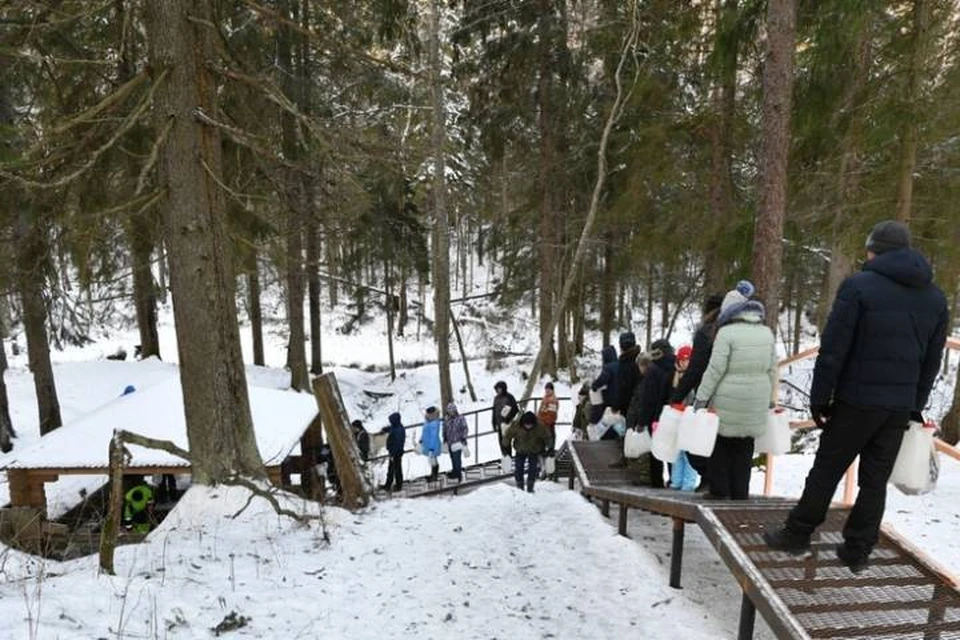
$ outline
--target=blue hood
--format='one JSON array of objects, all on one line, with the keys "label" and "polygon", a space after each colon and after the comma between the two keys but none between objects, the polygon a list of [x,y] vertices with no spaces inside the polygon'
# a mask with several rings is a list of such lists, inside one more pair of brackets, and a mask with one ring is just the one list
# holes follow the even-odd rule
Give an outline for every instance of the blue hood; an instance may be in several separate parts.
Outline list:
[{"label": "blue hood", "polygon": [[905,248],[885,252],[866,262],[863,267],[863,271],[872,271],[903,285],[913,288],[924,288],[932,282],[933,274],[930,264],[919,252],[911,248]]},{"label": "blue hood", "polygon": [[402,428],[401,415],[397,412],[396,412],[389,415],[388,419],[391,426],[395,428],[400,427]]},{"label": "blue hood", "polygon": [[605,364],[613,362],[616,362],[618,358],[616,348],[612,345],[608,345],[602,348],[602,362]]}]

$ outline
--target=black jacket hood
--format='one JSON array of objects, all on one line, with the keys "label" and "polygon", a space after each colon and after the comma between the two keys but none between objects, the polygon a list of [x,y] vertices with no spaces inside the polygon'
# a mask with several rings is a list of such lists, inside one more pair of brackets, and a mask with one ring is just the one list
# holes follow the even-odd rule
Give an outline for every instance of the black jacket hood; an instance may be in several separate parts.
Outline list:
[{"label": "black jacket hood", "polygon": [[922,288],[927,286],[933,281],[933,274],[931,266],[924,256],[912,248],[906,248],[889,251],[879,255],[865,263],[863,269],[877,273],[903,285],[913,288]]}]

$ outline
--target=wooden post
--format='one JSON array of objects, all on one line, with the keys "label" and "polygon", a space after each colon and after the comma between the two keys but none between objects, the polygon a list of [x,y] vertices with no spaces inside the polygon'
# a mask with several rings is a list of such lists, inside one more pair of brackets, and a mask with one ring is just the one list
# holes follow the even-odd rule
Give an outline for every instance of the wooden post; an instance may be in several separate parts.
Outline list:
[{"label": "wooden post", "polygon": [[362,472],[362,464],[359,451],[351,431],[349,421],[335,377],[333,373],[327,373],[313,380],[313,389],[320,413],[321,418],[332,452],[341,484],[343,506],[349,509],[359,509],[368,505],[373,488]]},{"label": "wooden post", "polygon": [[627,523],[628,505],[621,503],[619,506],[618,529],[618,534],[624,537],[628,537],[627,532]]},{"label": "wooden post", "polygon": [[105,522],[101,533],[99,555],[100,570],[110,575],[115,575],[114,564],[114,552],[120,527],[123,504],[123,470],[128,454],[124,447],[119,434],[115,431],[109,445],[110,487],[108,507]]},{"label": "wooden post", "polygon": [[610,499],[603,499],[601,503],[601,512],[604,517],[609,517],[610,513]]},{"label": "wooden post", "polygon": [[763,495],[768,497],[772,495],[773,483],[774,464],[775,456],[769,453],[765,453],[765,462],[766,468],[764,482],[764,488]]},{"label": "wooden post", "polygon": [[673,522],[672,550],[669,586],[676,589],[681,589],[682,558],[685,527],[685,523],[682,518],[674,517]]},{"label": "wooden post", "polygon": [[745,591],[742,596],[741,609],[737,640],[753,640],[756,610],[756,608]]}]

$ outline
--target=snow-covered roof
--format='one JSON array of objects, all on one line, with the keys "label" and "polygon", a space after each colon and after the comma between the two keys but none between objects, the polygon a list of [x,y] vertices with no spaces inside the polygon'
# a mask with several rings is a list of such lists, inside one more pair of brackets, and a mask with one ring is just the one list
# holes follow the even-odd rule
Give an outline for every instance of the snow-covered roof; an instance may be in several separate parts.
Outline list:
[{"label": "snow-covered roof", "polygon": [[[8,457],[7,469],[34,469],[103,468],[108,466],[108,448],[114,429],[122,429],[155,439],[168,440],[184,449],[188,449],[182,394],[179,376],[170,380],[118,398],[106,405],[48,434],[32,445]],[[258,448],[266,466],[278,465],[294,448],[318,411],[313,395],[249,386],[249,399]],[[167,452],[128,445],[132,458],[129,467],[190,466],[187,462]]]}]

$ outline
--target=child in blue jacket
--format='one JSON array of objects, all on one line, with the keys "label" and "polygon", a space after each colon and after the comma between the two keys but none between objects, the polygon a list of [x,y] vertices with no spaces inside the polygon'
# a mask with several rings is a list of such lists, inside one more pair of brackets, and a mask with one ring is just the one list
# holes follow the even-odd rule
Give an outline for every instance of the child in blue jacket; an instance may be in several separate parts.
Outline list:
[{"label": "child in blue jacket", "polygon": [[422,429],[420,444],[421,453],[429,458],[431,468],[431,472],[427,479],[428,483],[437,481],[439,472],[439,465],[438,458],[442,449],[440,433],[441,431],[441,422],[439,410],[436,407],[432,406],[426,410],[424,423]]}]

